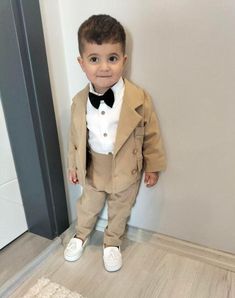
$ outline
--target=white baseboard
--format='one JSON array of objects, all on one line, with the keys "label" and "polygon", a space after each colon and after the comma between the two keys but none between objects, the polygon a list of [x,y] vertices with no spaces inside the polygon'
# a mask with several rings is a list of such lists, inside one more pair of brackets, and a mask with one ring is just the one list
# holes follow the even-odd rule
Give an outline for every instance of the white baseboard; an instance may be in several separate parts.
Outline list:
[{"label": "white baseboard", "polygon": [[[235,272],[235,255],[233,254],[209,248],[196,244],[169,236],[153,232],[147,231],[134,227],[128,226],[127,230],[126,237],[131,240],[142,243],[145,242],[154,245],[158,248],[162,249],[166,249],[170,252],[186,257],[192,258],[227,270]],[[96,230],[103,232],[107,224],[107,220],[103,219],[99,219],[96,226]]]}]

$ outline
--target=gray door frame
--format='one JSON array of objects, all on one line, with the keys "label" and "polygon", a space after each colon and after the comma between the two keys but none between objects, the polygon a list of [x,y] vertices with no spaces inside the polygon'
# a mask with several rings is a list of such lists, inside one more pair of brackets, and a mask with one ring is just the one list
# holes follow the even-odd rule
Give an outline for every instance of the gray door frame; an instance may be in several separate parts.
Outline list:
[{"label": "gray door frame", "polygon": [[0,89],[3,108],[20,188],[29,231],[51,239],[61,234],[69,225],[63,176],[57,131],[47,63],[40,9],[38,0],[0,0]]}]

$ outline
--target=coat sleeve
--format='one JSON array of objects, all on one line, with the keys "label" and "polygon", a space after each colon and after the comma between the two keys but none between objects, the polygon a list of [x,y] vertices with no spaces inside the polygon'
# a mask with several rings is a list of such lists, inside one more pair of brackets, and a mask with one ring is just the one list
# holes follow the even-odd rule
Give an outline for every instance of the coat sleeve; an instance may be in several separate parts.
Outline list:
[{"label": "coat sleeve", "polygon": [[145,127],[144,134],[143,148],[144,168],[144,172],[157,172],[165,170],[166,166],[166,158],[164,149],[160,130],[159,123],[152,101],[149,95],[144,91],[144,123]]},{"label": "coat sleeve", "polygon": [[75,104],[74,101],[71,107],[71,116],[69,134],[68,147],[68,151],[67,166],[69,170],[76,170],[76,151],[77,149],[75,141],[76,140],[75,135],[75,129],[74,120],[73,122],[74,116]]}]

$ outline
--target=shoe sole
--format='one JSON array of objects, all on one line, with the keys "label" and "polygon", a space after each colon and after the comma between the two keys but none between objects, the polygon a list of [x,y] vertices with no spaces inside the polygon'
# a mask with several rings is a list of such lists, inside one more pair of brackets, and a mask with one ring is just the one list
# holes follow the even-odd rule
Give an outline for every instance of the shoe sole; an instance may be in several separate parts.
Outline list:
[{"label": "shoe sole", "polygon": [[115,272],[121,269],[122,265],[122,264],[119,266],[108,266],[104,264],[104,267],[106,271],[111,272]]},{"label": "shoe sole", "polygon": [[83,252],[81,254],[75,257],[69,257],[64,255],[64,259],[67,261],[72,262],[78,261],[76,260],[80,259],[81,256]]}]

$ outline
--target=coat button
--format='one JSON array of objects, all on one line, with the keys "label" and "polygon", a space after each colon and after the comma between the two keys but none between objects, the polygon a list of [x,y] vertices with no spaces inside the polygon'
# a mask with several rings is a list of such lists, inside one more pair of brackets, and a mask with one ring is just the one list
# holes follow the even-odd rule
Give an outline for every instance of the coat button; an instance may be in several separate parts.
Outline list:
[{"label": "coat button", "polygon": [[137,170],[135,169],[134,169],[131,171],[132,175],[136,174]]},{"label": "coat button", "polygon": [[134,155],[136,155],[138,151],[137,149],[134,149],[133,152]]}]

